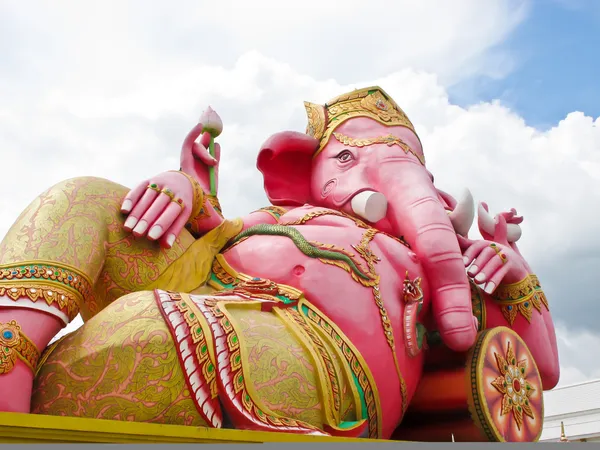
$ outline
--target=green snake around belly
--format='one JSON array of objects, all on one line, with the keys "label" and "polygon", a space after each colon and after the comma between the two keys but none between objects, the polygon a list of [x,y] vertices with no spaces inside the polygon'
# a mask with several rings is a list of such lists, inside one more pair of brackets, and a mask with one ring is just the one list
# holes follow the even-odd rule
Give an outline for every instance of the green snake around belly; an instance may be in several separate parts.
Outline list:
[{"label": "green snake around belly", "polygon": [[253,236],[280,236],[289,238],[303,254],[311,258],[345,262],[357,276],[366,280],[371,280],[371,276],[365,274],[349,256],[343,253],[333,250],[319,248],[310,243],[296,228],[290,226],[269,224],[259,224],[250,227],[240,233],[230,242],[230,246],[245,238]]}]

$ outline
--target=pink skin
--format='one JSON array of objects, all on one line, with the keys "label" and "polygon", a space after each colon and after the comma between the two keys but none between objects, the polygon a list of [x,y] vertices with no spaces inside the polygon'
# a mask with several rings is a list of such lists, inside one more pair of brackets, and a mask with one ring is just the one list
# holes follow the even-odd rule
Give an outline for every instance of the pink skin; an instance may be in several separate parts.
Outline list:
[{"label": "pink skin", "polygon": [[[521,224],[524,219],[516,215],[516,210],[498,214],[495,218],[496,228],[493,236],[488,233],[480,226],[480,232],[484,239],[479,241],[472,241],[459,237],[459,242],[464,250],[465,266],[470,266],[468,273],[481,288],[485,286],[488,294],[493,293],[496,287],[502,282],[510,284],[519,281],[529,274],[533,274],[532,270],[520,253],[515,243],[509,243],[506,238],[506,229],[507,223]],[[541,316],[535,310],[530,323],[519,314],[512,327],[525,341],[535,360],[541,375],[545,391],[551,389],[557,385],[560,377],[560,368],[556,335],[553,321],[550,312],[543,308]],[[503,316],[499,305],[495,303],[490,295],[485,296],[487,316],[486,327],[506,326],[506,320]],[[488,245],[494,241],[507,258],[506,264],[502,264],[501,260]],[[487,205],[483,204],[484,208],[488,211]]]},{"label": "pink skin", "polygon": [[[262,147],[256,164],[264,176],[264,188],[272,204],[287,208],[290,212],[281,218],[283,222],[300,216],[310,210],[310,204],[353,213],[350,202],[354,195],[366,189],[382,192],[389,201],[387,217],[373,225],[378,229],[404,237],[416,253],[410,263],[403,257],[404,247],[397,249],[390,244],[380,246],[382,260],[402,259],[381,271],[383,277],[401,281],[406,266],[420,260],[420,268],[414,268],[427,282],[425,293],[431,298],[433,316],[447,346],[455,351],[465,351],[473,345],[477,322],[472,315],[470,295],[465,267],[474,262],[481,270],[469,272],[478,284],[489,285],[520,280],[530,269],[513,245],[503,245],[501,229],[493,239],[507,256],[508,261],[505,265],[488,250],[489,242],[475,242],[456,236],[448,219],[447,210],[453,210],[457,203],[451,196],[435,188],[432,175],[422,166],[414,155],[405,153],[400,147],[377,144],[360,149],[344,146],[332,138],[318,157],[312,158],[318,141],[302,133],[284,132],[270,137]],[[331,299],[339,297],[339,289],[352,286],[347,279],[336,279],[348,274],[325,270],[320,262],[317,270],[307,270],[316,263],[299,254],[282,265],[279,258],[272,257],[290,242],[281,237],[255,236],[226,252],[227,260],[235,269],[300,288],[342,327],[354,342],[369,342],[364,351],[382,392],[386,392],[382,399],[391,420],[385,425],[392,428],[398,415],[399,398],[387,393],[394,391],[390,378],[390,361],[369,351],[374,347],[371,340],[377,340],[374,333],[382,328],[376,313],[360,314],[362,327],[352,322],[357,315],[348,316],[346,304],[342,309]],[[551,317],[544,311],[544,322],[534,319],[531,325],[519,317],[513,326],[528,343],[542,373],[545,387],[556,384],[558,371]],[[208,141],[204,137],[200,145],[194,143],[201,127],[197,125],[187,137],[182,150],[182,168],[208,188],[207,166],[211,163],[206,147]],[[369,119],[355,118],[345,123],[336,130],[350,136],[376,136],[391,133],[402,138],[417,152],[422,152],[419,141],[409,129],[402,127],[385,127]],[[176,173],[165,173],[155,179],[168,186],[182,198],[192,195],[188,180]],[[327,228],[339,227],[339,218],[325,216],[310,223],[328,225],[314,236],[314,240],[337,243],[339,232],[334,230],[331,236]],[[420,376],[421,362],[401,361],[411,396]],[[498,306],[485,294],[488,311],[487,327],[507,325]],[[261,223],[275,223],[275,219],[267,213],[255,212],[244,218],[244,228]],[[369,321],[369,339],[354,334],[365,329],[365,321]],[[403,307],[387,306],[396,312],[389,315],[398,319]],[[402,329],[395,330],[397,346],[402,340]],[[327,281],[316,282],[324,274],[328,276]],[[383,351],[386,345],[377,344],[377,351]],[[386,295],[394,306],[394,294]],[[362,298],[360,293],[345,298]],[[147,183],[143,183],[139,189],[143,192]],[[330,286],[336,286],[335,292],[329,292]],[[507,220],[516,220],[513,213]],[[291,246],[286,252],[298,250]],[[349,243],[339,244],[346,248]]]},{"label": "pink skin", "polygon": [[[43,351],[50,341],[64,326],[63,322],[55,316],[37,310],[20,307],[12,308],[3,306],[0,310],[0,322],[4,323],[12,320],[16,320],[30,340],[34,342],[39,350]],[[29,413],[34,374],[21,360],[17,358],[14,369],[10,372],[2,375],[2,381],[0,385],[0,411],[7,412]],[[27,301],[20,301],[20,305],[25,305]]]},{"label": "pink skin", "polygon": [[[274,135],[264,144],[258,157],[258,167],[264,175],[265,191],[273,204],[298,206],[308,203],[329,207],[351,213],[350,200],[358,193],[367,189],[381,192],[389,199],[389,215],[377,225],[380,229],[405,237],[423,263],[428,277],[432,284],[433,311],[442,337],[448,346],[457,351],[467,350],[473,343],[477,332],[471,310],[470,293],[459,246],[439,193],[433,184],[431,175],[412,153],[406,154],[400,147],[375,144],[362,149],[346,148],[332,137],[321,153],[313,159],[316,140],[302,133],[285,132]],[[160,215],[166,200],[151,208],[159,195],[145,187],[149,184],[144,182],[125,198],[136,204],[127,221],[134,221],[144,213],[143,223],[135,228],[129,223],[125,229],[133,229],[134,235],[140,236],[163,220],[169,225],[175,211]],[[338,131],[351,136],[376,136],[393,133],[405,140],[417,152],[422,153],[421,145],[416,135],[406,127],[386,127],[371,119],[359,117],[350,120],[339,126]],[[207,139],[200,145],[193,143],[201,128],[200,124],[190,132],[183,145],[182,160],[189,162],[186,172],[195,177],[206,187],[205,160],[214,163],[206,150]],[[165,173],[153,180],[161,187],[167,184],[188,205],[191,201],[191,187],[181,174]],[[167,232],[166,245],[180,232],[189,215],[185,210]]]},{"label": "pink skin", "polygon": [[[472,313],[469,286],[456,236],[438,191],[433,184],[431,175],[412,153],[407,153],[397,145],[375,144],[364,148],[346,147],[332,137],[327,145],[314,161],[312,166],[311,193],[316,203],[351,212],[349,201],[356,193],[368,188],[383,193],[389,201],[387,219],[395,236],[402,236],[408,241],[422,263],[431,286],[432,310],[442,338],[448,347],[457,351],[467,350],[474,342],[476,331]],[[401,138],[416,152],[422,154],[421,144],[416,136],[410,129],[403,127],[387,127],[369,118],[355,118],[343,123],[336,131],[352,137],[375,137],[391,133]]]},{"label": "pink skin", "polygon": [[[396,373],[393,358],[384,333],[378,308],[373,297],[373,290],[355,282],[345,270],[309,257],[300,252],[292,241],[284,236],[252,236],[222,253],[228,263],[237,271],[295,287],[303,291],[307,299],[327,315],[348,337],[358,349],[371,370],[379,392],[383,419],[383,437],[388,438],[402,419],[400,386]],[[422,352],[411,358],[406,350],[402,323],[407,311],[402,294],[404,274],[408,269],[411,279],[424,276],[423,269],[412,253],[405,246],[385,235],[377,234],[369,246],[379,260],[375,268],[380,277],[379,290],[393,328],[396,352],[406,386],[409,401],[415,391],[421,376],[424,356]],[[317,241],[355,252],[352,248],[360,242],[365,230],[356,226],[353,221],[335,216],[320,216],[303,225],[295,226],[308,241]],[[323,207],[306,206],[293,209],[279,218],[282,223],[298,219],[313,211],[323,211]],[[425,277],[422,283],[425,299],[421,317],[429,312],[429,287]],[[367,267],[361,256],[356,256],[362,267]],[[256,212],[255,216],[261,223],[263,218]]]},{"label": "pink skin", "polygon": [[[190,217],[194,198],[193,189],[188,179],[180,173],[172,172],[164,172],[148,180],[145,180],[128,193],[122,204],[121,212],[128,215],[125,225],[125,229],[132,232],[136,237],[146,236],[151,240],[158,240],[163,248],[170,248],[175,240],[180,234]],[[209,179],[207,166],[218,166],[220,158],[220,144],[215,144],[215,159],[210,155],[207,149],[210,137],[210,133],[203,133],[200,142],[195,142],[201,133],[203,126],[200,122],[187,135],[182,146],[181,159],[181,170],[198,181],[205,192],[209,193]],[[205,220],[204,225],[207,231],[219,225],[222,220],[212,207],[206,202],[211,217]],[[184,208],[172,201],[167,195],[149,188],[149,184],[156,184],[159,189],[167,188],[171,190],[176,197],[183,200]]]}]

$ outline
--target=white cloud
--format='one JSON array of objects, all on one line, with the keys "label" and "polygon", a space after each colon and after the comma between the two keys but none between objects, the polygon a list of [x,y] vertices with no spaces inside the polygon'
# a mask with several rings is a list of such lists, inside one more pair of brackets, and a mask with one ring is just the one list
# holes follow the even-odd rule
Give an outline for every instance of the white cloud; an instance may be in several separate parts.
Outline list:
[{"label": "white cloud", "polygon": [[[596,206],[600,201],[600,122],[575,111],[545,133],[530,127],[521,118],[498,102],[477,104],[465,109],[449,103],[445,85],[468,74],[502,75],[493,62],[511,56],[494,53],[490,48],[502,41],[523,16],[526,2],[461,0],[445,8],[443,2],[375,2],[357,12],[358,1],[349,1],[341,11],[338,2],[303,2],[304,8],[286,11],[287,2],[255,1],[251,7],[236,2],[237,14],[226,13],[235,6],[231,1],[218,2],[206,11],[189,2],[178,8],[161,4],[149,9],[136,2],[102,2],[103,7],[81,2],[63,2],[60,8],[39,2],[35,16],[19,3],[4,3],[0,8],[0,50],[7,55],[0,67],[0,162],[0,193],[0,237],[29,201],[49,185],[68,177],[83,175],[102,176],[130,186],[152,174],[178,167],[179,145],[201,111],[209,102],[225,121],[220,198],[226,214],[231,217],[266,204],[261,178],[254,164],[259,145],[272,133],[284,129],[304,130],[305,122],[302,100],[321,102],[349,89],[378,83],[391,94],[412,118],[423,141],[428,164],[440,188],[452,193],[468,185],[477,200],[486,200],[494,212],[514,207],[525,216],[521,249],[538,271],[556,315],[565,319],[560,331],[563,381],[600,375],[598,362],[588,360],[585,351],[598,336],[592,332],[593,315],[581,312],[597,303],[595,271],[600,261],[592,249],[600,219]],[[587,334],[573,334],[580,321],[588,328]]]}]

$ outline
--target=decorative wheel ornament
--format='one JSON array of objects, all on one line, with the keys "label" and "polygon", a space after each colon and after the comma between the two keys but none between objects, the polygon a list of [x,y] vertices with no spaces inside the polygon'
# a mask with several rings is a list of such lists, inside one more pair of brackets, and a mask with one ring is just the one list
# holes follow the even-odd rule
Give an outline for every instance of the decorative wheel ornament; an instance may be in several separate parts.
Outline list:
[{"label": "decorative wheel ornament", "polygon": [[541,377],[535,362],[524,341],[513,331],[506,327],[497,327],[480,333],[474,346],[469,353],[467,363],[469,374],[468,399],[469,409],[474,421],[489,441],[502,442],[537,442],[542,432],[544,414]]}]

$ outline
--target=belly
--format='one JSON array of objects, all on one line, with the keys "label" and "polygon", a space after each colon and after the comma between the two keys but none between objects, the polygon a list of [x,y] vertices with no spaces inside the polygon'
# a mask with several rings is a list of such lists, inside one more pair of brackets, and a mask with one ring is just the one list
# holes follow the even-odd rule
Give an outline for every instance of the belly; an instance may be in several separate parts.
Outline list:
[{"label": "belly", "polygon": [[421,268],[409,257],[406,247],[390,238],[377,235],[365,246],[365,229],[353,226],[345,227],[310,225],[293,227],[300,232],[303,241],[287,236],[252,236],[227,250],[223,255],[230,266],[239,272],[255,277],[264,278],[299,289],[309,301],[329,317],[356,346],[370,368],[378,388],[384,420],[384,434],[391,433],[401,418],[402,397],[400,380],[397,375],[393,353],[384,326],[386,321],[391,328],[396,356],[401,369],[408,397],[412,396],[421,373],[422,355],[409,357],[405,349],[403,322],[405,312],[403,282],[407,269],[412,280],[421,274]]}]

